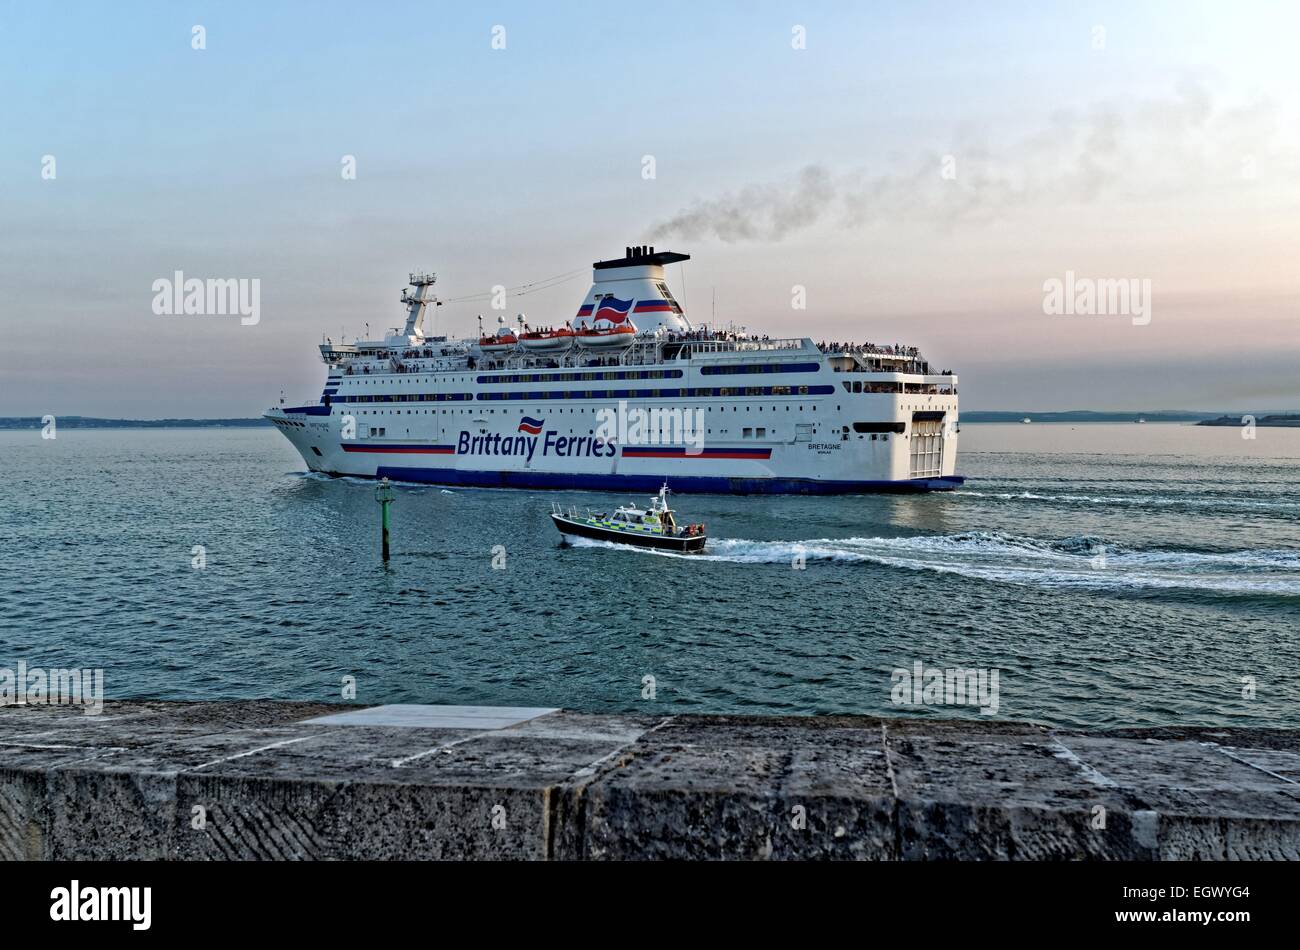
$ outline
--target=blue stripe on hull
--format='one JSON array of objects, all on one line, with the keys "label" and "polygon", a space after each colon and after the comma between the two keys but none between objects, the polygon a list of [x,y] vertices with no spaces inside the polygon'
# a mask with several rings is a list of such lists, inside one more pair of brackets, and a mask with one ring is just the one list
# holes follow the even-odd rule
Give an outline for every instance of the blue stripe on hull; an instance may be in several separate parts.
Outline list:
[{"label": "blue stripe on hull", "polygon": [[504,472],[386,466],[379,466],[376,477],[401,481],[473,487],[534,489],[566,489],[612,491],[657,491],[666,481],[674,492],[726,494],[812,494],[908,493],[951,490],[960,486],[965,480],[962,475],[897,481],[879,480],[845,481],[775,478],[741,478],[655,475],[556,473],[520,471]]}]

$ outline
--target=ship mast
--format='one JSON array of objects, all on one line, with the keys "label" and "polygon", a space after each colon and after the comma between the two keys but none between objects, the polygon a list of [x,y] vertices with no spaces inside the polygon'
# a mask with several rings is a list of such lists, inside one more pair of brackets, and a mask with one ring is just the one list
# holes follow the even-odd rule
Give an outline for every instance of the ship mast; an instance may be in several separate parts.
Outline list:
[{"label": "ship mast", "polygon": [[407,306],[407,319],[404,332],[406,337],[424,338],[422,327],[426,306],[441,306],[441,302],[432,294],[432,287],[436,282],[436,274],[431,272],[409,273],[409,284],[415,290],[403,289],[401,297],[402,303]]}]

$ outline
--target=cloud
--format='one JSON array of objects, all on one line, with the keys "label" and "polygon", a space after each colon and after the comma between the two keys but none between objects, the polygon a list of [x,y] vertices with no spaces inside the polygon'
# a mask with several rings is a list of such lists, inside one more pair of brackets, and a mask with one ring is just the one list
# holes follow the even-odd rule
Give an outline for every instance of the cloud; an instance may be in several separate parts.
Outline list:
[{"label": "cloud", "polygon": [[1169,98],[1121,106],[1100,104],[1083,112],[1059,111],[1038,131],[1000,149],[971,134],[956,137],[948,153],[926,155],[909,168],[873,173],[862,167],[838,172],[820,164],[810,164],[788,179],[749,185],[713,198],[701,199],[651,228],[654,240],[716,238],[725,242],[778,242],[795,233],[820,224],[854,228],[878,223],[920,223],[943,229],[983,224],[1033,210],[1113,202],[1137,205],[1208,189],[1240,185],[1249,176],[1271,169],[1280,180],[1296,173],[1296,155],[1277,146],[1278,118],[1276,108],[1263,100],[1236,107],[1221,107],[1203,84],[1187,80]]}]

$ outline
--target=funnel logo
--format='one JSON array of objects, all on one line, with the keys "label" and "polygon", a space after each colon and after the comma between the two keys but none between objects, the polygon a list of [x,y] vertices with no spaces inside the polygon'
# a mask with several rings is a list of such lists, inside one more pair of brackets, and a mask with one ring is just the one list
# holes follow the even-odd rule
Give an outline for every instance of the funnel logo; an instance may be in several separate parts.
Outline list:
[{"label": "funnel logo", "polygon": [[611,296],[606,298],[601,301],[595,315],[595,320],[605,320],[616,324],[620,324],[626,321],[633,304],[633,300],[623,301]]},{"label": "funnel logo", "polygon": [[539,435],[543,429],[544,423],[542,420],[537,420],[530,417],[523,416],[519,425],[517,431],[534,435]]}]

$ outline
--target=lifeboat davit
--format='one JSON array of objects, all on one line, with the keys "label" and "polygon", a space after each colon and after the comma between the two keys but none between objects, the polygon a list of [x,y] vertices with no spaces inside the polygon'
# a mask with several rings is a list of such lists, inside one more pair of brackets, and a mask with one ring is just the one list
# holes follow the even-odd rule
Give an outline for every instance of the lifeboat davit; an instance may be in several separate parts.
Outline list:
[{"label": "lifeboat davit", "polygon": [[522,333],[519,339],[520,344],[527,350],[542,352],[553,352],[569,348],[572,344],[576,334],[570,327],[566,326],[560,328],[532,330]]},{"label": "lifeboat davit", "polygon": [[577,330],[576,339],[579,345],[586,348],[599,349],[623,348],[632,345],[638,329],[629,321],[617,325],[602,321],[590,326]]}]

